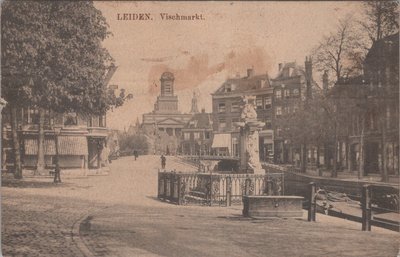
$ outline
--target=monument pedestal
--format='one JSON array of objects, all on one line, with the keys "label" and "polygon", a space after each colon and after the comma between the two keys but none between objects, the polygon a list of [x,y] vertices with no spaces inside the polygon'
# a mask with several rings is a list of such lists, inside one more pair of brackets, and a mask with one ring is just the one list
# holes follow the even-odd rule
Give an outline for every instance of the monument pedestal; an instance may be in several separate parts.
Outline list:
[{"label": "monument pedestal", "polygon": [[256,218],[289,217],[302,217],[303,215],[302,205],[303,197],[297,196],[258,196],[244,195],[243,198],[243,216],[249,217]]},{"label": "monument pedestal", "polygon": [[261,174],[265,174],[264,168],[263,170],[259,159],[259,131],[264,127],[265,123],[254,120],[246,120],[238,124],[241,130],[241,141],[240,148],[241,146],[240,152],[241,156],[240,157],[240,168],[244,173]]}]

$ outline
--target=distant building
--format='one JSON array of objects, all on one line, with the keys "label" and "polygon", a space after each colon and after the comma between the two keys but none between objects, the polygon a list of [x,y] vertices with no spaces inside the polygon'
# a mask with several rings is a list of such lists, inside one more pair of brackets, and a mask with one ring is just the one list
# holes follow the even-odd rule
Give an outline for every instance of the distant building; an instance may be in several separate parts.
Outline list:
[{"label": "distant building", "polygon": [[212,125],[212,114],[206,113],[204,109],[202,109],[202,112],[194,114],[193,116],[185,126],[182,130],[181,148],[182,154],[187,155],[211,155],[212,133],[213,130]]},{"label": "distant building", "polygon": [[135,124],[136,125],[131,125],[129,126],[127,131],[125,132],[130,135],[134,135],[140,132],[141,128],[141,125],[138,118],[137,117]]},{"label": "distant building", "polygon": [[254,75],[254,69],[247,69],[247,76],[243,77],[230,78],[225,81],[212,95],[213,130],[214,136],[212,146],[216,153],[222,155],[228,155],[239,156],[239,144],[240,140],[239,129],[235,126],[235,122],[239,122],[240,120],[242,105],[242,96],[247,95],[252,95],[256,96],[256,109],[258,120],[266,123],[265,127],[259,132],[260,159],[265,160],[273,156],[274,147],[272,125],[272,109],[273,89],[270,83],[269,77],[267,73],[258,75]]},{"label": "distant building", "polygon": [[161,75],[160,82],[161,82],[160,93],[154,106],[154,109],[151,113],[143,114],[142,127],[143,131],[149,136],[151,148],[149,151],[155,154],[167,154],[168,151],[171,154],[176,153],[178,149],[177,149],[183,128],[193,115],[191,114],[183,114],[179,111],[178,104],[178,97],[174,93],[174,75],[170,72],[165,72]]}]

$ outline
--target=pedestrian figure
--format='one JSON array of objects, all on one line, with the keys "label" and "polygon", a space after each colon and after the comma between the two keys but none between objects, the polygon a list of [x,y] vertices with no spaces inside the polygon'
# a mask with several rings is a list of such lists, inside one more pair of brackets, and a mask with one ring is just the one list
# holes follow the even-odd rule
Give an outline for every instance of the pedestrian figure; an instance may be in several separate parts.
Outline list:
[{"label": "pedestrian figure", "polygon": [[60,170],[61,172],[60,168],[57,154],[55,157],[55,166],[54,179],[54,183],[61,183]]},{"label": "pedestrian figure", "polygon": [[162,169],[165,169],[166,163],[166,159],[163,154],[162,156],[161,154],[161,163]]},{"label": "pedestrian figure", "polygon": [[137,160],[138,156],[138,151],[136,150],[134,150],[134,154],[133,152],[135,158],[135,162]]},{"label": "pedestrian figure", "polygon": [[105,143],[104,145],[100,155],[100,160],[101,158],[100,162],[102,167],[107,167],[109,166],[110,158],[110,150]]}]

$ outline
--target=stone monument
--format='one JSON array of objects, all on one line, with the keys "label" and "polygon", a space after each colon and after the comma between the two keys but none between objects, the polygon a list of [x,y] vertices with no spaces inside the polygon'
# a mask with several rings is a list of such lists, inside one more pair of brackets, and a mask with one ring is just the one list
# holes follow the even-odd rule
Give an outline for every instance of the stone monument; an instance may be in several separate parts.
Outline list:
[{"label": "stone monument", "polygon": [[263,127],[266,124],[257,120],[257,114],[255,108],[255,96],[244,96],[243,101],[241,117],[241,121],[236,123],[236,126],[240,127],[240,135],[241,141],[240,148],[240,168],[244,173],[265,174],[265,171],[262,169],[259,157],[259,132]]}]

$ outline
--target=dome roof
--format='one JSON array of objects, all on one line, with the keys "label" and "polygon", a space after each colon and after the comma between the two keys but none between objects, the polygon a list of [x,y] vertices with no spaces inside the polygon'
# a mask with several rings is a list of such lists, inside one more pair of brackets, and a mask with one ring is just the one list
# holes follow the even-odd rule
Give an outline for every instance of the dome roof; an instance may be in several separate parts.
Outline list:
[{"label": "dome roof", "polygon": [[173,73],[169,72],[164,72],[161,76],[161,80],[174,80],[174,76]]}]

